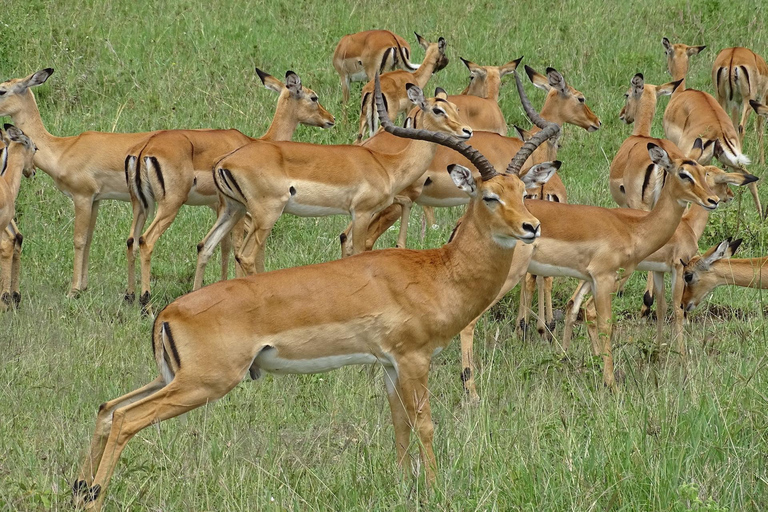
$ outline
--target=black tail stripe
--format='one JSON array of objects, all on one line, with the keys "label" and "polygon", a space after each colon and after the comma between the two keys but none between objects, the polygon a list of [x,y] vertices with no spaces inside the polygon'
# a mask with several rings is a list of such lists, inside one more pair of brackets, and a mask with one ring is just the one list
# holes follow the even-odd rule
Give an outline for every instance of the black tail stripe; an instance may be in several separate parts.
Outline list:
[{"label": "black tail stripe", "polygon": [[231,182],[231,183],[243,199],[245,199],[245,195],[244,195],[242,190],[229,169],[222,169],[222,173],[226,173],[228,181]]},{"label": "black tail stripe", "polygon": [[390,53],[391,53],[395,50],[392,48],[387,48],[384,52],[382,58],[379,69],[379,74],[383,74],[386,67],[387,61],[389,57]]},{"label": "black tail stripe", "polygon": [[180,368],[181,366],[180,360],[176,345],[168,322],[163,322],[163,324],[171,350],[173,358],[176,364],[177,368]]},{"label": "black tail stripe", "polygon": [[152,331],[151,344],[152,348],[153,358],[155,361],[157,357],[155,339],[156,341],[156,332],[157,322],[153,322]]},{"label": "black tail stripe", "polygon": [[158,159],[153,156],[149,158],[151,158],[155,171],[158,180],[161,186],[162,191],[164,196],[166,191],[165,189],[164,178],[160,166]]},{"label": "black tail stripe", "polygon": [[141,164],[141,153],[136,157],[136,162],[135,177],[134,177],[137,194],[143,205],[145,209],[149,209],[148,201],[142,189],[140,176],[141,172],[140,170]]},{"label": "black tail stripe", "polygon": [[650,163],[646,169],[643,183],[641,193],[641,201],[646,197],[646,191],[648,187],[650,180],[651,175],[656,164]]}]

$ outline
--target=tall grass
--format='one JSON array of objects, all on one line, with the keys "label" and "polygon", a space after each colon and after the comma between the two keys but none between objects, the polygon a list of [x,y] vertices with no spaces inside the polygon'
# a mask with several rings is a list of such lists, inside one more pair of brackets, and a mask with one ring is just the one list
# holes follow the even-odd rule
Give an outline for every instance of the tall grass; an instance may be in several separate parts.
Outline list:
[{"label": "tall grass", "polygon": [[[692,353],[686,365],[673,354],[659,362],[649,360],[655,329],[634,318],[643,279],[635,279],[617,304],[616,359],[627,378],[615,395],[602,390],[600,363],[578,339],[568,361],[535,336],[519,340],[513,330],[515,299],[507,299],[479,324],[476,349],[482,405],[463,407],[456,342],[435,360],[430,380],[440,475],[434,491],[425,490],[421,479],[401,479],[395,464],[392,428],[379,370],[348,368],[326,375],[275,377],[244,383],[219,402],[140,433],[127,447],[107,496],[111,510],[763,510],[768,507],[768,397],[762,292],[719,289],[686,331]],[[315,2],[283,0],[217,3],[183,0],[142,4],[123,0],[50,2],[30,0],[0,3],[0,74],[3,80],[53,66],[56,74],[35,91],[45,124],[56,136],[91,131],[142,131],[163,128],[234,127],[254,136],[265,132],[276,101],[253,73],[254,64],[280,78],[288,68],[297,72],[339,120],[333,131],[300,128],[295,139],[323,143],[352,142],[357,124],[358,100],[342,106],[340,87],[330,62],[335,44],[343,34],[376,27],[389,28],[410,39],[414,30],[430,39],[445,36],[452,64],[429,82],[456,93],[465,86],[467,72],[457,57],[496,65],[520,56],[537,71],[553,65],[582,93],[604,124],[594,135],[567,126],[559,159],[571,202],[612,206],[607,189],[607,165],[630,130],[617,119],[625,91],[633,74],[642,71],[650,84],[667,82],[661,38],[709,47],[692,61],[689,86],[711,91],[710,66],[718,49],[741,44],[768,55],[767,6],[762,2],[687,1],[627,2],[572,1],[550,2]],[[42,172],[22,184],[18,220],[25,237],[22,309],[0,319],[0,509],[11,510],[68,509],[71,483],[91,436],[97,405],[147,382],[156,374],[149,347],[150,321],[122,302],[126,281],[124,248],[131,216],[127,203],[103,202],[92,249],[90,288],[76,300],[65,299],[72,271],[72,204]],[[190,290],[198,243],[214,220],[207,209],[185,208],[156,248],[153,297],[159,307]],[[345,218],[299,219],[286,216],[279,221],[266,248],[268,269],[336,259]],[[701,247],[732,235],[745,237],[744,255],[766,255],[765,231],[748,197],[713,215]],[[460,210],[440,210],[440,228],[419,239],[419,214],[411,220],[410,247],[434,247],[445,241]],[[502,89],[501,105],[509,124],[527,125],[513,88]],[[561,308],[575,283],[560,279],[554,296]],[[750,122],[745,152],[755,157],[756,145]],[[542,105],[544,94],[527,86],[534,105]],[[209,265],[208,282],[216,277],[215,265]],[[393,232],[379,244],[393,246]],[[413,43],[414,61],[424,55]],[[653,134],[662,135],[659,118]],[[763,165],[749,168],[761,176]]]}]

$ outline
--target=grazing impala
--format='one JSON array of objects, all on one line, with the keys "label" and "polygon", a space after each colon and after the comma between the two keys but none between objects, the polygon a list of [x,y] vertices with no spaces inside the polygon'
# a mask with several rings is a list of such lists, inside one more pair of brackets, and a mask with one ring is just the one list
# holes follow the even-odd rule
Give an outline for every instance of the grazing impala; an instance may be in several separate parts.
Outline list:
[{"label": "grazing impala", "polygon": [[741,238],[734,241],[728,239],[713,247],[700,256],[696,255],[685,265],[684,272],[685,287],[680,305],[685,311],[691,311],[710,293],[718,286],[728,285],[761,289],[768,287],[768,257],[741,259],[730,259],[741,244]]},{"label": "grazing impala", "polygon": [[[254,140],[279,141],[290,140],[299,123],[328,129],[334,125],[335,119],[319,102],[316,92],[302,86],[299,76],[291,71],[286,72],[285,84],[257,68],[255,69],[265,87],[279,94],[274,117],[267,132],[259,139],[253,139],[236,130],[170,130],[158,132],[129,151],[126,160],[126,177],[129,187],[133,209],[133,222],[127,243],[128,261],[128,287],[125,300],[133,302],[135,291],[135,253],[137,244],[141,255],[141,305],[145,309],[150,300],[151,257],[156,243],[174,220],[182,205],[203,205],[216,208],[219,201],[211,170],[216,162],[226,155]],[[229,247],[226,243],[222,248],[222,279],[226,279]],[[141,235],[148,213],[157,203],[155,218],[145,232]]]},{"label": "grazing impala", "polygon": [[[380,79],[384,101],[388,109],[390,119],[394,120],[402,113],[407,111],[410,107],[410,102],[405,89],[406,83],[412,83],[423,89],[432,75],[447,66],[448,60],[445,54],[446,40],[440,36],[437,43],[432,43],[416,34],[419,43],[426,51],[423,62],[416,71],[410,72],[403,70],[398,70],[383,74]],[[369,136],[373,136],[379,126],[374,105],[373,82],[367,82],[362,91],[361,114],[357,139],[358,144],[362,141],[367,130]]]},{"label": "grazing impala", "polygon": [[[603,381],[609,387],[615,386],[614,368],[611,344],[611,298],[621,274],[632,272],[641,261],[664,245],[673,234],[682,217],[687,203],[691,202],[710,210],[716,207],[719,199],[708,186],[704,167],[692,160],[671,158],[664,149],[654,144],[648,144],[648,150],[652,161],[666,170],[668,177],[656,206],[650,213],[637,217],[628,209],[610,209],[590,206],[565,204],[546,201],[529,201],[526,206],[542,223],[542,235],[530,250],[522,251],[515,256],[508,278],[497,298],[497,302],[523,277],[526,271],[537,275],[574,277],[588,281],[595,293],[598,339],[593,339],[593,348],[604,358]],[[462,355],[465,386],[472,399],[477,397],[472,373],[471,354],[475,319],[462,333]],[[564,340],[563,344],[566,349],[570,340]]]},{"label": "grazing impala", "polygon": [[[682,44],[671,44],[665,37],[662,41],[667,56],[668,68],[674,80],[683,80],[679,87],[674,91],[663,116],[663,125],[666,138],[673,142],[685,153],[690,152],[696,139],[701,138],[704,143],[704,151],[699,159],[699,163],[708,164],[714,156],[723,164],[738,171],[744,171],[744,165],[750,164],[750,159],[742,153],[740,138],[731,120],[719,103],[709,94],[702,91],[685,88],[685,76],[688,70],[689,57],[700,52],[704,47],[689,46]],[[753,182],[749,186],[754,202],[761,216],[763,215],[757,189],[757,183]]]},{"label": "grazing impala", "polygon": [[[150,384],[100,406],[94,436],[73,489],[76,505],[100,511],[107,487],[126,443],[138,432],[156,422],[172,418],[223,397],[248,374],[257,378],[262,370],[277,373],[316,373],[354,364],[382,365],[394,429],[398,464],[405,467],[412,430],[416,432],[428,484],[434,482],[437,465],[432,446],[434,428],[431,417],[428,376],[431,358],[494,298],[512,260],[517,240],[531,243],[539,235],[539,223],[523,206],[524,184],[516,174],[534,145],[527,145],[511,163],[507,173],[498,174],[476,151],[446,134],[395,127],[388,121],[379,91],[377,100],[385,129],[399,135],[449,144],[471,158],[482,173],[483,181],[475,181],[470,170],[457,165],[448,169],[458,185],[474,198],[452,241],[438,249],[418,251],[390,250],[369,252],[342,260],[276,271],[217,283],[180,298],[161,311],[153,325],[152,346],[160,375]],[[554,169],[545,165],[526,174],[525,181],[544,180]],[[554,125],[537,136],[538,143],[559,130]]]},{"label": "grazing impala", "polygon": [[20,257],[22,238],[21,234],[13,221],[15,214],[15,202],[19,191],[22,173],[26,178],[34,175],[35,167],[33,161],[36,148],[34,144],[22,131],[10,124],[5,124],[5,131],[1,133],[4,146],[0,155],[0,311],[5,311],[11,306],[18,306],[20,302]]},{"label": "grazing impala", "polygon": [[[425,167],[435,154],[436,143],[416,139],[397,153],[385,153],[354,145],[323,145],[287,142],[277,143],[255,141],[226,156],[214,166],[214,179],[224,205],[215,224],[199,247],[195,289],[202,285],[204,267],[214,248],[247,210],[253,220],[237,259],[246,273],[264,272],[264,246],[274,224],[284,212],[307,217],[349,213],[353,222],[351,237],[346,238],[344,256],[364,252],[367,230],[374,215],[399,199],[398,192],[424,173]],[[441,131],[466,139],[472,135],[472,129],[459,123],[457,111],[441,92],[436,98],[426,100],[420,88],[408,83],[408,96],[418,108],[412,124],[433,131]]]},{"label": "grazing impala", "polygon": [[10,115],[14,124],[33,140],[38,149],[34,157],[35,165],[51,176],[56,187],[73,200],[75,210],[74,229],[74,273],[69,293],[71,297],[88,287],[88,258],[100,201],[106,199],[129,200],[129,194],[124,175],[125,156],[129,149],[147,137],[151,133],[135,133],[131,134],[91,132],[69,137],[57,137],[50,134],[44,126],[33,94],[30,88],[44,83],[53,72],[50,67],[25,77],[0,83],[0,116]]},{"label": "grazing impala", "polygon": [[[768,97],[768,66],[764,59],[748,48],[740,47],[734,47],[721,50],[713,63],[712,76],[718,101],[724,110],[729,111],[733,125],[737,128],[741,143],[743,144],[747,120],[750,113],[750,105],[751,101],[765,102]],[[764,156],[762,118],[759,117],[756,126],[759,149],[759,162],[764,164]]]},{"label": "grazing impala", "polygon": [[416,71],[419,67],[410,63],[410,45],[401,37],[388,30],[370,30],[343,36],[336,47],[333,57],[333,65],[340,77],[341,81],[344,104],[349,100],[349,88],[350,82],[361,81],[372,81],[376,73],[382,74],[399,68],[408,71]]}]

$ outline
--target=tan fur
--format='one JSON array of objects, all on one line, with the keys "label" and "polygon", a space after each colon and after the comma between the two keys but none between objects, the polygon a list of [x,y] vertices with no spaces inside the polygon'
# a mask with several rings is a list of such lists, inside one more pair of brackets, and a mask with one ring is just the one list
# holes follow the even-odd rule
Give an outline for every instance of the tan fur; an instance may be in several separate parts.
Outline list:
[{"label": "tan fur", "polygon": [[[705,168],[694,162],[670,158],[664,165],[669,173],[663,192],[655,207],[650,213],[639,216],[627,209],[609,209],[591,206],[562,204],[545,201],[526,202],[527,208],[541,221],[542,235],[535,243],[532,255],[516,254],[507,280],[498,296],[497,302],[519,281],[527,270],[538,275],[567,276],[588,280],[595,294],[597,313],[597,333],[592,339],[597,355],[602,355],[604,363],[603,378],[605,384],[612,388],[615,384],[611,340],[611,297],[622,274],[634,271],[638,264],[665,244],[674,233],[684,212],[684,205],[687,201],[714,209],[718,199],[707,184]],[[463,361],[470,361],[475,320],[462,331],[462,343]],[[567,349],[571,340],[565,335],[562,348]],[[683,171],[694,180],[692,182],[680,175]],[[477,396],[476,391],[468,388],[470,395]]]},{"label": "tan fur", "polygon": [[4,165],[0,167],[0,171],[4,171],[0,176],[0,311],[6,311],[10,305],[17,305],[20,298],[20,264],[21,236],[14,221],[15,211],[15,202],[19,191],[22,173],[26,178],[34,174],[35,167],[33,161],[36,149],[34,143],[17,128],[6,124],[6,130],[0,133],[4,146],[0,152],[0,159]]},{"label": "tan fur", "polygon": [[0,116],[10,116],[14,124],[32,139],[38,148],[34,158],[35,165],[51,176],[57,188],[73,200],[75,210],[74,229],[74,270],[69,295],[73,296],[88,287],[88,258],[100,201],[105,199],[130,200],[124,173],[125,156],[128,150],[152,133],[136,133],[130,134],[116,133],[86,132],[72,137],[57,137],[50,134],[44,127],[31,87],[44,83],[54,70],[46,69],[23,78],[10,80],[0,84],[0,90],[5,92],[0,98]]},{"label": "tan fur", "polygon": [[[238,259],[246,273],[264,271],[264,245],[273,225],[284,211],[302,216],[317,216],[348,213],[354,218],[351,235],[346,241],[344,256],[364,252],[367,231],[372,217],[401,197],[397,193],[422,174],[436,152],[436,144],[417,140],[409,142],[405,148],[395,153],[378,152],[364,146],[344,145],[331,146],[285,142],[281,143],[253,142],[234,152],[216,164],[214,178],[224,200],[224,206],[215,224],[201,245],[194,288],[201,287],[204,268],[213,248],[247,210],[254,220]],[[420,107],[415,124],[428,130],[445,132],[467,139],[472,133],[471,129],[459,123],[455,106],[445,100],[445,96],[424,100],[420,89],[413,85],[408,93]]]},{"label": "tan fur", "polygon": [[[88,504],[94,511],[102,508],[105,492],[124,446],[135,434],[150,425],[218,400],[233,388],[248,374],[257,375],[265,365],[277,372],[322,371],[348,364],[371,362],[383,367],[395,434],[397,461],[404,469],[410,467],[408,455],[412,430],[416,433],[428,484],[434,483],[437,467],[434,451],[428,379],[431,357],[493,300],[509,268],[515,248],[498,244],[496,240],[534,239],[539,223],[523,206],[524,185],[517,176],[500,174],[485,182],[473,183],[468,172],[466,186],[476,195],[453,240],[441,248],[421,251],[399,250],[374,251],[333,262],[286,269],[218,283],[179,298],[160,313],[155,321],[153,345],[161,376],[146,386],[100,406],[94,436],[74,487],[76,505],[81,506],[99,489],[98,496]],[[495,195],[501,201],[488,203],[480,198]],[[268,366],[280,358],[286,368]]]},{"label": "tan fur", "polygon": [[[141,304],[146,307],[150,299],[151,258],[156,243],[175,218],[182,205],[201,205],[219,209],[218,192],[213,181],[212,168],[224,156],[254,140],[277,141],[289,141],[299,123],[317,127],[328,128],[334,125],[335,119],[319,102],[315,92],[303,86],[297,75],[291,71],[286,74],[287,86],[277,79],[257,69],[259,75],[266,88],[279,94],[276,110],[270,127],[260,139],[251,138],[236,130],[171,130],[159,132],[131,149],[126,160],[126,176],[129,182],[134,216],[127,245],[128,277],[127,299],[132,301],[135,291],[135,257],[137,250],[141,252]],[[222,247],[222,278],[226,279],[229,248],[228,244]],[[149,227],[142,233],[147,216],[156,202],[157,207],[155,217]]]},{"label": "tan fur", "polygon": [[372,81],[377,70],[380,74],[392,71],[399,68],[412,71],[418,68],[410,63],[410,46],[403,38],[387,30],[370,30],[343,36],[339,42],[333,55],[332,63],[340,77],[341,81],[344,104],[349,100],[349,83],[357,81]]},{"label": "tan fur", "polygon": [[[712,71],[712,77],[718,102],[724,110],[729,111],[733,124],[736,128],[742,144],[744,139],[746,123],[750,113],[750,101],[765,102],[768,97],[768,66],[764,59],[748,48],[740,47],[722,49],[715,59]],[[763,142],[762,118],[758,117],[756,127],[759,149],[759,160],[761,164],[765,162]]]},{"label": "tan fur", "polygon": [[[411,106],[406,93],[406,84],[411,83],[423,89],[433,74],[447,65],[447,59],[445,55],[445,39],[441,38],[435,43],[431,43],[417,35],[420,45],[426,50],[424,60],[417,70],[413,72],[398,70],[382,74],[380,78],[382,93],[384,97],[390,120],[395,120],[400,114],[409,110]],[[361,112],[357,142],[361,143],[367,131],[369,137],[374,135],[378,126],[378,118],[374,104],[374,81],[369,81],[362,89]]]}]

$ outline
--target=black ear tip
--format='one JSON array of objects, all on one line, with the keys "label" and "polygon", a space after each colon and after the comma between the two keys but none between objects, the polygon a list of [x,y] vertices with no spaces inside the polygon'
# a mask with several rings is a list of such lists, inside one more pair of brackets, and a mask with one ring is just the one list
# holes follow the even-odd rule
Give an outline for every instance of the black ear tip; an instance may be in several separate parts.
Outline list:
[{"label": "black ear tip", "polygon": [[52,68],[45,68],[43,71],[47,72],[49,76],[50,75],[54,73],[54,69]]},{"label": "black ear tip", "polygon": [[440,38],[439,36],[438,43],[440,43],[445,44],[446,42],[445,38],[441,36]]},{"label": "black ear tip", "polygon": [[552,162],[552,164],[555,168],[559,170],[562,164],[562,162],[558,160],[556,160]]},{"label": "black ear tip", "polygon": [[406,83],[405,88],[406,86],[406,90],[410,91],[413,88],[418,86],[414,84],[409,82],[410,83]]},{"label": "black ear tip", "polygon": [[743,239],[736,239],[736,240],[732,242],[729,244],[731,248],[732,252],[735,252],[739,246],[740,246],[743,241]]},{"label": "black ear tip", "polygon": [[255,67],[255,71],[259,77],[262,82],[264,82],[267,76],[268,78],[269,74],[257,67]]},{"label": "black ear tip", "polygon": [[644,80],[644,75],[641,73],[637,73],[635,76],[635,78],[639,78],[640,80]]},{"label": "black ear tip", "polygon": [[555,68],[551,67],[547,67],[546,70],[546,72],[547,74],[552,73],[557,73],[557,70]]},{"label": "black ear tip", "polygon": [[293,71],[291,70],[287,70],[285,76],[287,78],[292,75],[296,75],[297,74]]},{"label": "black ear tip", "polygon": [[449,173],[453,171],[453,169],[458,165],[456,164],[450,164],[447,166],[447,170]]},{"label": "black ear tip", "polygon": [[11,128],[14,128],[14,125],[10,123],[5,123],[4,126],[4,130],[6,130],[6,131]]},{"label": "black ear tip", "polygon": [[522,56],[517,59],[513,61],[514,63],[515,61],[516,65],[520,65],[518,64],[523,60],[524,56]]},{"label": "black ear tip", "polygon": [[439,95],[440,94],[446,94],[447,96],[447,92],[444,89],[440,87],[436,87],[435,92],[435,96]]},{"label": "black ear tip", "polygon": [[745,180],[744,185],[750,184],[759,180],[760,179],[756,176],[748,173],[745,176]]},{"label": "black ear tip", "polygon": [[647,148],[649,151],[653,149],[660,147],[658,146],[652,142],[648,142],[647,144]]}]

